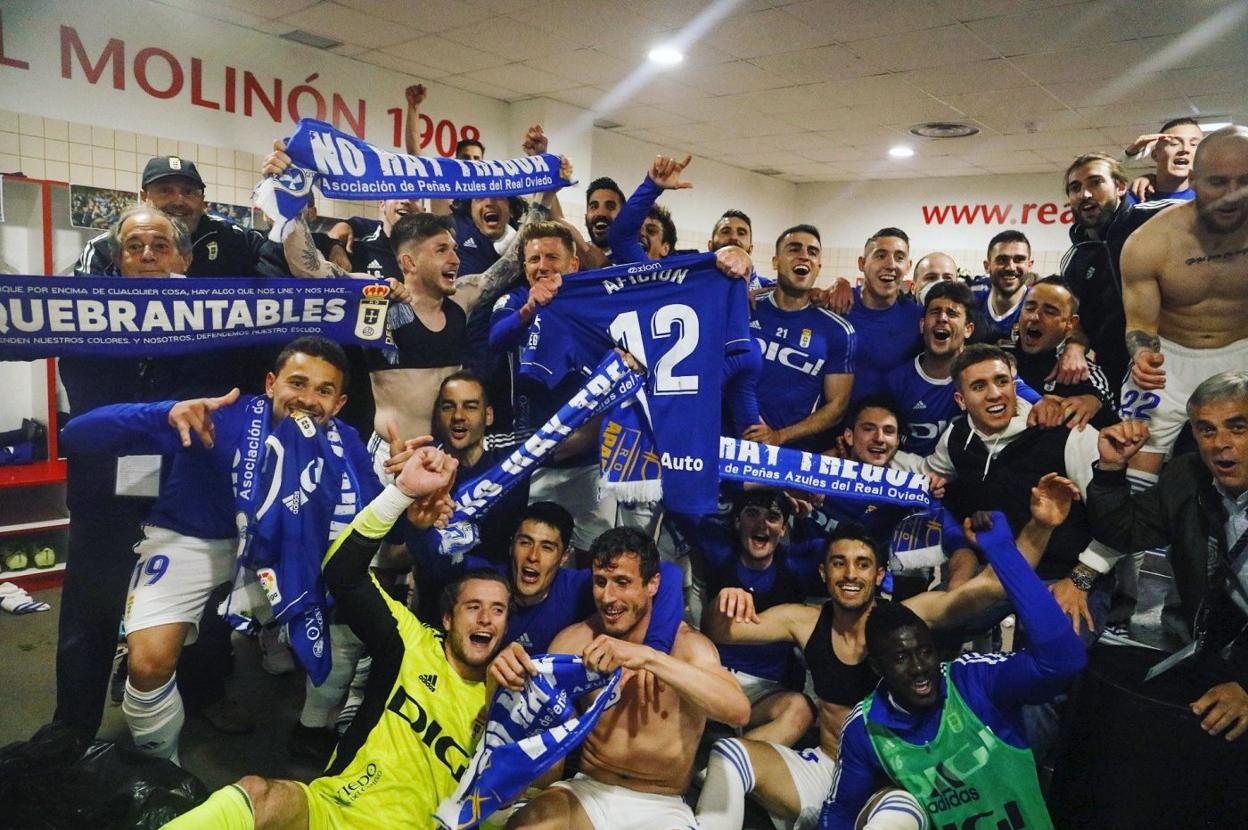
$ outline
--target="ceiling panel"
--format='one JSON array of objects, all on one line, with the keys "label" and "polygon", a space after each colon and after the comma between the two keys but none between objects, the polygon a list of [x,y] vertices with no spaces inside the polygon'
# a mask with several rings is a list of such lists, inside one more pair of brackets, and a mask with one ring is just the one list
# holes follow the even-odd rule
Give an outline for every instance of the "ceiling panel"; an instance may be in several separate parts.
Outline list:
[{"label": "ceiling panel", "polygon": [[[773,167],[788,181],[824,181],[1059,170],[1076,154],[1093,150],[1118,152],[1132,139],[1179,115],[1248,117],[1248,0],[742,0],[631,0],[292,0],[225,0],[207,7],[195,0],[159,0],[189,13],[212,16],[271,35],[299,28],[343,40],[339,55],[503,101],[546,96],[618,122],[621,135],[747,169]],[[644,60],[652,45],[689,36],[681,30],[696,18],[706,31],[685,47],[685,62],[660,70]],[[976,126],[982,133],[966,140],[916,139],[907,129],[926,120],[955,120]],[[886,151],[900,142],[916,147],[914,158],[893,160]]]},{"label": "ceiling panel", "polygon": [[391,22],[381,25],[371,17],[335,3],[323,2],[311,7],[282,16],[280,22],[305,31],[342,41],[357,44],[371,48],[380,48],[411,40],[424,33],[414,26]]}]

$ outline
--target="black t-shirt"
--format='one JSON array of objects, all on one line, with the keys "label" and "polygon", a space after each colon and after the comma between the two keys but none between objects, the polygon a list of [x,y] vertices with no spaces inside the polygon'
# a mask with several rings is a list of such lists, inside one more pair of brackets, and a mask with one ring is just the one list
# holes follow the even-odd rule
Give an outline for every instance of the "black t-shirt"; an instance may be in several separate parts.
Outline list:
[{"label": "black t-shirt", "polygon": [[387,313],[388,332],[393,341],[393,347],[366,350],[369,372],[393,369],[436,368],[462,365],[465,340],[466,315],[462,308],[447,296],[441,303],[447,324],[439,331],[430,331],[407,304],[392,304]]}]

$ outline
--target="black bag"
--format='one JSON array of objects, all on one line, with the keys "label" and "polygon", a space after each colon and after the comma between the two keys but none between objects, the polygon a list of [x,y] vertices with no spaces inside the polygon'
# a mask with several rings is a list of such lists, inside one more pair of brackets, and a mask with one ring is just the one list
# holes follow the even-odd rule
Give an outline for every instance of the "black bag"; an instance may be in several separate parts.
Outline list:
[{"label": "black bag", "polygon": [[152,758],[110,742],[96,741],[82,753],[82,738],[55,724],[40,730],[32,740],[0,748],[0,804],[4,804],[0,825],[15,830],[78,830],[86,827],[101,830],[155,830],[205,800],[210,792],[199,779],[171,762]]}]

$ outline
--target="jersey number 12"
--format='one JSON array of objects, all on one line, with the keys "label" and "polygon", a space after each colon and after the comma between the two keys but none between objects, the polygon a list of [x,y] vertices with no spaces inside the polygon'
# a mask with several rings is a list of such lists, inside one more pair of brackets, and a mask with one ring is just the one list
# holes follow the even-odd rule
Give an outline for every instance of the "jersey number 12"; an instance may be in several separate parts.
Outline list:
[{"label": "jersey number 12", "polygon": [[[652,390],[654,394],[696,394],[699,389],[699,375],[678,375],[673,373],[679,363],[694,352],[699,342],[699,320],[695,310],[686,304],[668,304],[657,309],[650,320],[651,336],[656,339],[676,337],[675,343],[653,363],[654,378]],[[634,310],[618,314],[611,324],[609,331],[618,344],[648,368],[652,365],[646,354],[638,311]]]}]

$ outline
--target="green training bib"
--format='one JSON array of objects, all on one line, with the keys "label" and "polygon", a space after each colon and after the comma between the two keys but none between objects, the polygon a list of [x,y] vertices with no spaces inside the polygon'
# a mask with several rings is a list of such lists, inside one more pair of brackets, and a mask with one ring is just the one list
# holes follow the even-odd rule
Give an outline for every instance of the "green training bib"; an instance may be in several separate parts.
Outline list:
[{"label": "green training bib", "polygon": [[949,663],[942,666],[948,692],[935,740],[925,745],[912,745],[885,727],[869,720],[874,694],[864,702],[864,719],[873,749],[886,772],[922,804],[937,830],[1054,830],[1040,790],[1032,751],[1014,747],[999,739],[967,705],[949,676]]}]

